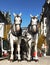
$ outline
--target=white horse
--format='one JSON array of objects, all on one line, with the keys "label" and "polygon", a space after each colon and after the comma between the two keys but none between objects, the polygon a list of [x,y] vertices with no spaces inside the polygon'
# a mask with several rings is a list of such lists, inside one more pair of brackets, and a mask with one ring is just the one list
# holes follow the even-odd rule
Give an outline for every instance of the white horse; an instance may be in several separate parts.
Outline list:
[{"label": "white horse", "polygon": [[38,38],[38,20],[37,16],[34,16],[30,15],[31,19],[31,21],[28,27],[27,32],[25,30],[25,34],[24,34],[26,38],[26,40],[28,44],[28,51],[27,56],[28,54],[27,60],[31,60],[31,54],[32,42],[34,44],[35,42],[34,48],[35,46],[34,50],[36,54],[35,57],[33,57],[34,60],[38,60],[37,52],[37,48]]},{"label": "white horse", "polygon": [[9,37],[8,37],[10,41],[11,52],[10,57],[11,62],[12,61],[14,57],[13,56],[14,46],[13,48],[14,42],[17,46],[16,51],[18,51],[18,55],[16,56],[18,56],[18,60],[21,60],[20,55],[20,48],[21,38],[22,32],[21,25],[22,21],[21,16],[21,12],[19,15],[14,13],[14,23],[8,34]]}]

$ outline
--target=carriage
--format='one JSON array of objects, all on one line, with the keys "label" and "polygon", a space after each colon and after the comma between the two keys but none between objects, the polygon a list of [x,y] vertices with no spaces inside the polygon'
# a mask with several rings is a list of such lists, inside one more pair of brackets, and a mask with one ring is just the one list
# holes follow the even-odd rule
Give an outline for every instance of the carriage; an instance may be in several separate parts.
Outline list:
[{"label": "carriage", "polygon": [[5,14],[4,12],[0,11],[0,59],[2,59],[7,58],[5,57],[9,54],[7,53],[9,49],[9,44],[7,40],[7,35],[11,27],[11,23],[7,21],[7,17],[6,19],[7,13]]}]

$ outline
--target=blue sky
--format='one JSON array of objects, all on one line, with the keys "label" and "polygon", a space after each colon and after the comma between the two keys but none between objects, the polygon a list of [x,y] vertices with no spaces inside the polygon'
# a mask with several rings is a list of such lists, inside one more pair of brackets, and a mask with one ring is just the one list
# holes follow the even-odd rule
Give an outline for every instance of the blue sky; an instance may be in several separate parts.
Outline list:
[{"label": "blue sky", "polygon": [[35,15],[37,15],[38,14],[39,16],[42,10],[42,7],[45,2],[45,0],[0,0],[0,10],[3,11],[10,11],[11,15],[12,23],[14,22],[14,18],[13,14],[14,12],[18,14],[21,12],[22,14],[22,26],[25,27],[23,26],[28,26],[28,25],[30,22],[30,14]]}]

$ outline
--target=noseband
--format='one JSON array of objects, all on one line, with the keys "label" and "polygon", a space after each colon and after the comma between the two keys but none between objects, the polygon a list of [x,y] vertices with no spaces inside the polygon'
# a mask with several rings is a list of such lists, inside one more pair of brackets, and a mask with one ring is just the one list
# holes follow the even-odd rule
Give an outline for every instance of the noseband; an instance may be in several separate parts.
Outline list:
[{"label": "noseband", "polygon": [[38,25],[34,24],[30,26],[35,26],[38,27],[36,26]]},{"label": "noseband", "polygon": [[[20,30],[18,31],[14,31],[13,28],[11,32],[14,36],[18,37],[22,35],[22,30],[20,26]],[[14,24],[16,25],[20,25],[21,26],[21,24]]]},{"label": "noseband", "polygon": [[35,24],[32,25],[31,23],[31,28],[34,26],[36,26],[37,29],[37,25]]},{"label": "noseband", "polygon": [[15,24],[16,27],[18,25],[21,26],[21,24]]},{"label": "noseband", "polygon": [[[33,24],[30,25],[31,28],[29,29],[31,34],[33,34],[33,35],[37,33],[38,31],[37,25],[35,24],[31,25]],[[33,28],[33,26],[36,26],[36,32],[34,32],[32,28]]]}]

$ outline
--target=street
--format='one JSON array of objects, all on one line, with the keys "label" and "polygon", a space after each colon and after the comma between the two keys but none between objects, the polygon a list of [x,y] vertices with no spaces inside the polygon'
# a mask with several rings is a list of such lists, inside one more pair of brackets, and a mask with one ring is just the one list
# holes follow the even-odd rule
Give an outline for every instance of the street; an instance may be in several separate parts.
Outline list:
[{"label": "street", "polygon": [[39,61],[37,62],[33,61],[29,62],[25,61],[18,61],[20,62],[17,61],[11,62],[6,59],[4,60],[0,60],[0,65],[50,65],[50,56],[45,56],[47,57],[39,57]]}]

